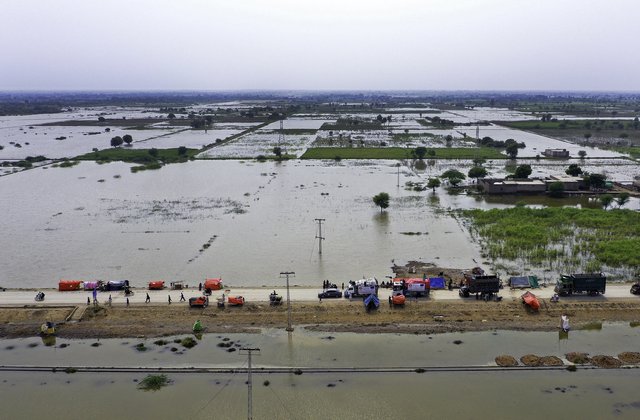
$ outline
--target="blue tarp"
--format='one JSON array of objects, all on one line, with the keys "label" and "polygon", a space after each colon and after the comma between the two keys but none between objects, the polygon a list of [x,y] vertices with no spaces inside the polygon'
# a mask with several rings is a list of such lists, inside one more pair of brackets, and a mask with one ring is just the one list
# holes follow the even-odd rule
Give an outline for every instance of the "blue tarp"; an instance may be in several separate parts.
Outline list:
[{"label": "blue tarp", "polygon": [[526,288],[530,287],[529,277],[527,276],[516,276],[514,277],[510,277],[509,280],[509,286],[512,288]]},{"label": "blue tarp", "polygon": [[430,288],[433,289],[445,289],[446,287],[446,282],[444,278],[442,277],[436,277],[432,278],[429,278],[430,282]]}]

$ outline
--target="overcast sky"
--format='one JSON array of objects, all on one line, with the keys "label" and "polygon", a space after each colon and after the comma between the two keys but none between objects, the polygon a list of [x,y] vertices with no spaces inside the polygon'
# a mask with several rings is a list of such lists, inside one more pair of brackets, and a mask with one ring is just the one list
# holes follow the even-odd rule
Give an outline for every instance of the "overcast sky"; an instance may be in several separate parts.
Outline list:
[{"label": "overcast sky", "polygon": [[603,90],[640,91],[640,1],[634,0],[317,0],[0,0],[0,90],[128,90],[327,89],[522,90]]}]

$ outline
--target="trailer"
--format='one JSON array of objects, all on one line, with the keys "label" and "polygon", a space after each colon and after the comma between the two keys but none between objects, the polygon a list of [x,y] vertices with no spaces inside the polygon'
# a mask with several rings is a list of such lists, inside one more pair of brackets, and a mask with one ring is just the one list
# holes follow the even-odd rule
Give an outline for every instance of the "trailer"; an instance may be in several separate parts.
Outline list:
[{"label": "trailer", "polygon": [[606,287],[606,276],[601,273],[585,273],[579,274],[561,275],[556,284],[554,291],[560,295],[563,296],[571,295],[575,293],[587,293],[592,296],[605,293]]},{"label": "trailer", "polygon": [[79,280],[60,280],[59,283],[58,290],[61,291],[73,291],[82,289],[83,281]]},{"label": "trailer", "polygon": [[396,278],[393,280],[393,284],[392,288],[394,292],[401,292],[404,296],[413,297],[424,297],[429,296],[431,287],[430,279],[424,278]]},{"label": "trailer", "polygon": [[500,279],[495,275],[465,275],[464,285],[459,289],[459,295],[462,297],[468,297],[472,294],[476,294],[476,299],[482,298],[485,299],[493,297],[493,295],[498,293],[500,289],[501,283]]}]

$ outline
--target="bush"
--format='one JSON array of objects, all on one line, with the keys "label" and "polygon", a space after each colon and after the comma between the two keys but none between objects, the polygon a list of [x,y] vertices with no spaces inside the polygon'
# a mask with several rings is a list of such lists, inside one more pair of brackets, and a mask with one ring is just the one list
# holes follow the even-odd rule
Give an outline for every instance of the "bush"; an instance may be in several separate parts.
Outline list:
[{"label": "bush", "polygon": [[170,382],[169,378],[166,375],[162,374],[160,375],[149,375],[146,377],[139,383],[138,388],[147,391],[156,391],[169,384]]}]

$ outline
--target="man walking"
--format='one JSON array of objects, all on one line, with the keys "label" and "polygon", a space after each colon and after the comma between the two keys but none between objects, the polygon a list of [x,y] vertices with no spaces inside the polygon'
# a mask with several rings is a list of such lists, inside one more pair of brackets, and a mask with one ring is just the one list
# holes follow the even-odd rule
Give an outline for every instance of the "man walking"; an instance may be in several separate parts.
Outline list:
[{"label": "man walking", "polygon": [[186,301],[186,300],[184,296],[183,292],[181,292],[180,297],[180,301],[182,302]]},{"label": "man walking", "polygon": [[145,303],[149,303],[150,301],[150,297],[148,293],[147,292],[146,297]]}]

